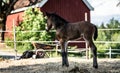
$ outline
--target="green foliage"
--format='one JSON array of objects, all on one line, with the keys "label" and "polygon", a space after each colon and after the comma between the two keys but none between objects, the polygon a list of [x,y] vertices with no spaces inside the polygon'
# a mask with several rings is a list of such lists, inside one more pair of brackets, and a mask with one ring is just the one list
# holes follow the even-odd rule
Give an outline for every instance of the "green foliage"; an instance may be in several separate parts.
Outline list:
[{"label": "green foliage", "polygon": [[11,41],[13,39],[7,38],[5,40],[7,46],[11,46],[9,47],[14,48],[14,43],[8,42],[6,41]]},{"label": "green foliage", "polygon": [[[32,9],[34,8],[29,8],[29,9],[25,11],[23,17],[23,21],[19,24],[20,25],[16,27],[16,32],[17,30],[16,35],[16,41],[45,41],[49,41],[54,39],[54,34],[53,32],[49,33],[48,34],[45,30],[45,26],[46,22],[45,22],[46,20],[43,16],[42,12],[39,12],[41,11],[37,8]],[[26,51],[24,50],[29,50],[34,49],[33,44],[32,46],[31,42],[27,43],[29,42],[18,42],[16,43],[17,45],[17,50],[21,52]]]},{"label": "green foliage", "polygon": [[[111,41],[118,42],[120,41],[120,30],[99,30],[97,41],[110,41],[113,42]],[[117,44],[113,43],[115,44],[111,43],[98,43],[100,44],[96,44],[98,49],[98,53],[107,53],[110,51],[104,49],[109,49],[110,47],[115,51],[111,51],[114,53],[118,53],[119,52],[120,54],[120,51],[116,50],[113,49],[120,49],[120,44],[119,43]],[[102,23],[102,25],[98,28],[103,29],[120,29],[120,22],[119,21],[114,19],[115,18],[112,18],[109,23],[106,24]],[[113,55],[113,57],[117,56],[118,55]]]},{"label": "green foliage", "polygon": [[[29,9],[25,11],[25,13],[23,17],[23,22],[21,22],[21,23],[17,28],[16,26],[16,31],[18,31],[16,34],[17,39],[15,40],[21,41],[22,40],[26,40],[30,41],[42,39],[41,37],[40,39],[40,35],[44,33],[43,32],[39,33],[41,32],[29,32],[30,31],[37,31],[44,30],[45,26],[45,20],[41,12],[36,8],[35,9],[29,8]],[[28,31],[28,32],[24,32],[24,31]],[[46,35],[48,35],[47,32]],[[47,40],[46,38],[45,40]]]}]

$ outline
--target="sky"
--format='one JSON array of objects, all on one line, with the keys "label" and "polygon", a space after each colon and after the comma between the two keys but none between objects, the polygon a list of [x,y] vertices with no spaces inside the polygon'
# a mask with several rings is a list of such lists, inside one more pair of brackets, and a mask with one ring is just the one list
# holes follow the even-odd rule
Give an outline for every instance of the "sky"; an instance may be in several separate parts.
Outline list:
[{"label": "sky", "polygon": [[118,7],[116,6],[117,4],[120,0],[88,0],[88,1],[94,9],[94,11],[91,11],[91,22],[95,24],[100,25],[102,22],[106,24],[107,23],[109,23],[110,19],[114,18],[113,17],[118,20],[120,21],[120,6]]}]

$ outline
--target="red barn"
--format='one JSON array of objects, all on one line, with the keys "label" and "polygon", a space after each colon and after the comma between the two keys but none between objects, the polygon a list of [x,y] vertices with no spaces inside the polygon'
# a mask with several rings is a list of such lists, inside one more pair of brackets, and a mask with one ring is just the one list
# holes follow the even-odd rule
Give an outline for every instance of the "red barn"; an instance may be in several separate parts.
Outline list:
[{"label": "red barn", "polygon": [[47,4],[46,2],[45,4],[42,8],[41,6],[41,11],[46,12],[54,12],[58,14],[62,17],[71,22],[84,21],[85,20],[90,21],[90,10],[93,10],[92,6],[89,4],[87,0],[48,0]]},{"label": "red barn", "polygon": [[[89,4],[90,3],[86,0],[38,0],[38,2],[34,5],[30,7],[39,7],[40,9],[43,13],[46,12],[52,12],[50,13],[54,12],[56,13],[65,19],[70,22],[85,21],[89,21],[90,23],[90,11],[95,9]],[[14,20],[16,25],[20,23],[19,22],[23,21],[22,20],[22,17],[23,11],[27,9],[30,4],[30,1],[28,0],[17,0],[19,1],[15,4],[14,9],[11,13],[12,14],[8,16],[6,24],[6,30],[8,31],[10,30],[11,32],[12,28],[13,20]],[[10,33],[6,33],[6,36],[10,36],[11,35]],[[80,44],[82,45],[81,47],[85,44]],[[31,0],[34,1],[36,0]]]}]

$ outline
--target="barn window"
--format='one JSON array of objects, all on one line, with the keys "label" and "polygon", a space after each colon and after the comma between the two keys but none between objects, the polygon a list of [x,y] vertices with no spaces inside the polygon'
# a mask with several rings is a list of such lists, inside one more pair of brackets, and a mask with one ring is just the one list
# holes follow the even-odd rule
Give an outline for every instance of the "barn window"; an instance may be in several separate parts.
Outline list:
[{"label": "barn window", "polygon": [[85,21],[88,21],[88,14],[89,13],[85,12]]}]

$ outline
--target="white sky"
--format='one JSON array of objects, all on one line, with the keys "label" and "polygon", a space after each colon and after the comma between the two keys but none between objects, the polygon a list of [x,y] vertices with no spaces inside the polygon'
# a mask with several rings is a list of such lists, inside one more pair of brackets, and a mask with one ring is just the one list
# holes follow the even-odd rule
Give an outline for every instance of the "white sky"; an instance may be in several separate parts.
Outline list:
[{"label": "white sky", "polygon": [[[114,17],[116,19],[120,20],[120,6],[118,7],[116,6],[119,1],[120,0],[88,0],[90,4],[94,7],[94,11],[91,11],[91,18],[92,22],[96,23],[100,23],[105,22],[105,23],[109,21],[109,19],[113,18]],[[107,19],[108,20],[105,19],[106,17]]]}]

